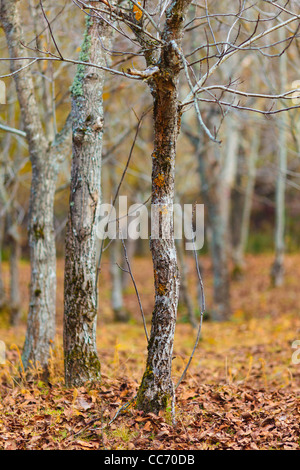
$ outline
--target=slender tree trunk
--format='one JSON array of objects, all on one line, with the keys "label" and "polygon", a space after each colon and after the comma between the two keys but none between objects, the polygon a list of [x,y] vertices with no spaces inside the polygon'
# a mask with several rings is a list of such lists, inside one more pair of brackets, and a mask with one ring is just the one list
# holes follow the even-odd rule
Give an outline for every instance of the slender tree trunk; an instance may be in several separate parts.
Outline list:
[{"label": "slender tree trunk", "polygon": [[230,300],[230,279],[228,263],[229,262],[228,251],[229,242],[228,235],[228,231],[221,202],[223,196],[223,192],[220,187],[217,185],[209,191],[209,195],[204,193],[204,199],[208,214],[209,223],[211,227],[211,243],[210,248],[212,260],[213,272],[213,278],[214,282],[213,287],[213,304],[211,313],[213,321],[223,321],[228,319],[231,313]]},{"label": "slender tree trunk", "polygon": [[[182,42],[184,18],[186,10],[190,2],[182,0],[173,2],[166,14],[166,22],[163,35],[163,40],[165,44],[162,48],[159,64],[159,74],[149,83],[154,102],[154,130],[155,134],[154,149],[152,156],[152,208],[159,208],[169,216],[173,213],[176,146],[180,125],[178,94],[178,78],[180,70],[181,58],[178,54]],[[170,217],[170,227],[169,236],[165,238],[161,237],[154,238],[152,233],[150,243],[154,270],[155,300],[146,368],[137,396],[137,407],[147,412],[151,411],[157,413],[161,410],[165,409],[169,400],[174,398],[174,388],[171,376],[173,345],[177,313],[179,290],[179,275],[174,236],[173,217]]]},{"label": "slender tree trunk", "polygon": [[[96,347],[97,308],[96,261],[97,242],[96,231],[101,200],[101,174],[102,152],[103,116],[103,102],[102,97],[104,82],[104,75],[102,71],[91,67],[79,66],[72,88],[73,150],[70,195],[70,208],[66,239],[65,291],[64,334],[65,366],[65,377],[67,386],[80,386],[88,382],[101,381],[100,363]],[[104,21],[88,17],[80,60],[87,61],[100,65],[105,65],[105,59],[103,44],[107,45],[109,28]]]},{"label": "slender tree trunk", "polygon": [[[30,203],[29,224],[29,239],[31,268],[30,301],[27,325],[27,332],[23,355],[23,362],[26,369],[31,364],[39,363],[43,368],[47,367],[50,348],[54,348],[56,303],[56,255],[53,214],[56,176],[57,172],[52,162],[49,162],[47,152],[44,152],[45,162],[37,162],[33,168]],[[48,160],[48,165],[44,165]]]},{"label": "slender tree trunk", "polygon": [[178,257],[180,268],[180,287],[179,302],[182,300],[186,307],[189,321],[194,329],[197,325],[193,304],[191,296],[189,292],[188,281],[188,269],[185,258],[184,254],[184,250],[182,240],[178,240],[176,243]]},{"label": "slender tree trunk", "polygon": [[[4,306],[6,301],[3,277],[2,266],[2,252],[3,250],[4,232],[5,218],[0,216],[0,311]],[[2,208],[0,204],[0,212]]]},{"label": "slender tree trunk", "polygon": [[16,224],[12,224],[9,229],[10,245],[10,300],[9,304],[10,314],[10,320],[12,325],[15,326],[18,324],[21,317],[21,303],[19,281],[19,264],[21,256],[21,249],[19,229]]},{"label": "slender tree trunk", "polygon": [[[208,138],[198,126],[198,134],[195,134],[188,126],[184,125],[184,131],[194,148],[199,165],[199,170],[201,185],[201,192],[207,212],[210,235],[209,239],[210,243],[210,248],[213,270],[213,305],[211,311],[211,316],[214,321],[220,321],[227,320],[231,315],[230,295],[229,252],[230,239],[229,232],[229,224],[231,191],[236,171],[238,143],[239,139],[237,125],[232,118],[228,115],[226,129],[226,144],[224,149],[217,148],[215,144],[209,141]],[[214,115],[208,115],[206,121],[210,123],[209,127],[213,128]]]},{"label": "slender tree trunk", "polygon": [[[6,304],[6,299],[4,286],[2,264],[2,254],[4,246],[5,230],[6,223],[7,201],[7,192],[5,186],[7,170],[7,163],[9,152],[11,137],[10,135],[6,135],[4,141],[2,152],[2,156],[0,153],[0,310],[3,309]],[[10,118],[11,112],[11,106],[9,106],[9,111],[8,113]]]},{"label": "slender tree trunk", "polygon": [[[284,272],[285,236],[285,199],[286,183],[287,161],[287,136],[288,118],[287,113],[282,113],[282,114],[279,120],[279,143],[278,166],[278,170],[276,186],[276,209],[275,232],[275,259],[271,269],[271,280],[274,286],[281,286],[284,281]],[[287,89],[287,54],[282,54],[280,58],[280,67],[281,89],[283,91]],[[282,42],[285,38],[285,34],[284,30],[279,30],[280,34],[280,39]]]},{"label": "slender tree trunk", "polygon": [[[30,302],[28,318],[28,326],[23,358],[24,367],[27,368],[31,361],[35,365],[38,361],[43,368],[48,362],[49,349],[54,339],[55,315],[55,249],[53,231],[53,204],[54,190],[52,182],[52,163],[47,160],[47,142],[44,136],[37,105],[35,100],[34,87],[29,69],[26,69],[14,75],[25,131],[27,135],[32,166],[32,181],[30,203],[29,228],[29,236],[31,267]],[[18,2],[1,0],[1,19],[11,57],[24,57],[24,52],[20,45],[20,41],[22,37],[19,14],[17,6]],[[22,59],[18,61],[11,61],[11,71],[14,72],[28,62]]]},{"label": "slender tree trunk", "polygon": [[[123,274],[127,275],[129,278],[128,273],[123,272],[118,265],[122,264],[122,245],[118,238],[112,242],[109,248],[110,262],[110,270],[112,287],[111,288],[111,304],[113,312],[114,317],[114,321],[119,322],[126,322],[129,320],[129,316],[124,308],[123,291]],[[108,164],[109,179],[110,179],[112,192],[112,196],[113,200],[117,191],[119,182],[117,177],[116,170],[115,166],[112,164]],[[116,201],[116,211],[118,208],[118,201]],[[119,226],[118,222],[117,224],[118,228]]]},{"label": "slender tree trunk", "polygon": [[114,321],[119,322],[128,322],[129,316],[124,307],[123,293],[122,276],[122,272],[118,264],[120,264],[122,259],[121,244],[120,240],[115,240],[110,247],[110,267],[112,284],[111,295],[111,303],[114,316]]},{"label": "slender tree trunk", "polygon": [[193,135],[188,131],[186,132],[194,146],[198,158],[201,183],[201,189],[208,217],[209,226],[211,230],[210,245],[210,249],[212,261],[214,285],[213,286],[213,306],[211,312],[211,316],[214,321],[223,321],[228,319],[231,313],[230,296],[229,256],[228,249],[230,243],[229,230],[230,198],[232,185],[236,169],[236,161],[238,142],[237,130],[233,122],[230,118],[227,128],[227,144],[223,152],[213,144],[208,143],[206,136],[203,141],[198,137]]},{"label": "slender tree trunk", "polygon": [[232,195],[232,245],[232,257],[234,265],[233,270],[233,275],[235,279],[240,279],[243,275],[245,264],[244,255],[247,244],[249,231],[252,203],[255,184],[256,172],[256,165],[258,157],[259,147],[259,135],[256,131],[251,139],[250,150],[248,158],[242,150],[239,155],[239,167],[236,182],[236,186],[233,190]]}]

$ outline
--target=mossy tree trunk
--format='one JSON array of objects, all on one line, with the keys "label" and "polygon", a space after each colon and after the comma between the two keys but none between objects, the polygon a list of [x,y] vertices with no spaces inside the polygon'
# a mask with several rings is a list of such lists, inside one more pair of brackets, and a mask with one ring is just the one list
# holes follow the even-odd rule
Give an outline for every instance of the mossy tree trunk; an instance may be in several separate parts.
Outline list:
[{"label": "mossy tree trunk", "polygon": [[[101,176],[103,121],[103,102],[102,98],[104,82],[104,74],[101,69],[79,65],[71,91],[72,97],[72,114],[73,150],[71,176],[69,217],[66,237],[64,327],[65,375],[67,386],[81,386],[88,381],[93,382],[101,380],[100,362],[97,354],[96,343],[97,310],[96,261],[97,242],[96,231],[101,200]],[[109,28],[105,22],[88,16],[85,35],[79,60],[105,66],[105,58],[103,44],[108,45]]]}]

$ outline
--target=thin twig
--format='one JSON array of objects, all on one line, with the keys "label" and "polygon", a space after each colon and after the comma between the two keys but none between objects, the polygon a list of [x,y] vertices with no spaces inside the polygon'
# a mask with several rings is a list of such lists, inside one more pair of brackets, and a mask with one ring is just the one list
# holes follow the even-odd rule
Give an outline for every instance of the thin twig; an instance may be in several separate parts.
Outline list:
[{"label": "thin twig", "polygon": [[199,325],[196,339],[192,353],[186,366],[182,374],[175,387],[175,391],[176,390],[184,379],[194,356],[194,354],[198,345],[200,338],[202,329],[203,319],[204,313],[206,308],[205,305],[205,300],[204,287],[201,274],[199,265],[198,258],[195,246],[195,240],[193,237],[193,248],[196,265],[197,273],[201,291],[200,315],[200,321]]},{"label": "thin twig", "polygon": [[128,269],[128,273],[129,273],[133,283],[137,297],[142,317],[144,329],[147,341],[149,344],[149,338],[147,330],[146,322],[144,313],[140,297],[135,280],[132,271],[129,260],[125,243],[123,237],[121,240],[123,245],[124,253],[125,258]]}]

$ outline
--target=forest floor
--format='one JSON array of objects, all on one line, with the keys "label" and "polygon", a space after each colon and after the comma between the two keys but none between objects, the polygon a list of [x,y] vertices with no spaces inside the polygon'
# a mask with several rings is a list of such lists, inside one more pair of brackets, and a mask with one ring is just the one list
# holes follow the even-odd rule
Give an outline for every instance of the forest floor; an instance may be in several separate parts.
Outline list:
[{"label": "forest floor", "polygon": [[[166,450],[213,449],[300,449],[300,364],[293,363],[292,356],[299,359],[300,355],[292,347],[293,342],[300,339],[300,297],[299,292],[300,256],[288,256],[286,262],[286,278],[284,287],[274,288],[270,286],[269,273],[272,257],[268,255],[247,256],[247,270],[243,281],[232,281],[232,318],[229,322],[216,324],[208,320],[203,323],[202,337],[187,375],[176,391],[176,425],[172,425],[171,410],[159,416],[150,414],[145,416],[135,409],[131,400],[135,395],[143,373],[147,349],[137,301],[133,287],[129,284],[125,292],[125,304],[132,317],[128,324],[117,324],[112,321],[110,305],[110,290],[109,267],[104,259],[99,300],[101,306],[98,329],[98,347],[102,365],[102,385],[69,390],[64,387],[62,347],[63,264],[58,262],[58,311],[57,344],[52,356],[49,382],[45,383],[38,378],[27,382],[22,375],[20,357],[26,328],[25,317],[17,328],[7,327],[5,316],[0,319],[0,340],[5,342],[7,349],[7,362],[0,367],[0,449],[96,449],[119,450],[160,449]],[[187,323],[185,309],[180,306],[174,348],[173,375],[175,384],[179,379],[191,353],[197,332]],[[149,327],[153,300],[153,285],[150,259],[137,259],[131,264],[142,300]],[[209,258],[202,259],[202,275],[205,287],[207,309],[211,305],[212,279]],[[28,300],[29,266],[22,262],[21,283],[24,317]],[[196,300],[197,279],[192,261],[190,259],[190,292]],[[131,404],[116,416],[121,407],[127,403]],[[4,267],[8,285],[8,266]]]}]

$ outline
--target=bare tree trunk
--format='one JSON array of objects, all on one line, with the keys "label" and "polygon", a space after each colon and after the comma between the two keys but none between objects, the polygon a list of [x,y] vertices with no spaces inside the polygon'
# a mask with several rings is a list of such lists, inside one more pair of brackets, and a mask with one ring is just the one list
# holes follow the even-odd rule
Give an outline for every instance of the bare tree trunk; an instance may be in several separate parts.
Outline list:
[{"label": "bare tree trunk", "polygon": [[8,232],[10,239],[10,300],[9,304],[10,314],[10,320],[12,325],[15,326],[18,324],[21,317],[21,303],[19,281],[19,264],[21,256],[21,249],[19,229],[16,224],[12,224],[9,229]]},{"label": "bare tree trunk", "polygon": [[[5,218],[4,216],[0,217],[0,311],[4,306],[6,301],[3,277],[2,268],[2,256],[3,244],[4,236]],[[0,204],[0,212],[2,208]]]},{"label": "bare tree trunk", "polygon": [[239,154],[239,167],[236,180],[236,186],[232,192],[232,217],[231,221],[232,225],[232,257],[234,265],[233,270],[233,275],[235,279],[240,279],[243,275],[245,265],[244,256],[248,238],[251,213],[253,195],[254,191],[256,174],[256,165],[258,157],[260,139],[259,135],[256,131],[251,139],[250,150],[248,159],[242,149]]},{"label": "bare tree trunk", "polygon": [[[284,281],[284,272],[285,236],[285,198],[286,184],[287,162],[287,136],[288,118],[287,113],[283,113],[279,120],[279,143],[278,166],[278,170],[276,188],[276,210],[275,233],[275,259],[271,269],[271,280],[274,286],[281,286]],[[280,58],[280,69],[281,89],[283,93],[287,88],[287,54],[282,54]],[[283,29],[279,30],[281,42],[285,39],[285,33]]]},{"label": "bare tree trunk", "polygon": [[[6,223],[7,199],[7,194],[5,186],[6,175],[7,161],[7,157],[9,150],[9,146],[10,138],[6,135],[6,141],[3,146],[3,150],[2,155],[0,153],[0,310],[3,309],[6,304],[6,299],[4,286],[2,264],[2,254],[4,246],[5,230]],[[10,108],[9,113],[10,115]]]},{"label": "bare tree trunk", "polygon": [[215,187],[210,189],[209,194],[204,194],[204,199],[208,212],[209,223],[211,227],[211,243],[210,248],[212,259],[214,285],[213,286],[213,304],[211,314],[213,321],[223,321],[228,319],[231,313],[230,300],[230,279],[228,263],[229,262],[228,251],[229,242],[228,235],[228,229],[221,202],[223,195],[221,188],[218,184]]},{"label": "bare tree trunk", "polygon": [[122,271],[118,265],[121,263],[122,255],[121,247],[121,243],[119,240],[115,240],[110,247],[110,267],[112,283],[111,296],[111,300],[112,308],[114,315],[114,320],[117,322],[128,322],[129,318],[128,312],[124,309],[123,291],[122,278]]},{"label": "bare tree trunk", "polygon": [[[31,365],[38,365],[47,370],[50,348],[53,347],[55,330],[56,290],[56,256],[53,223],[53,212],[55,185],[58,169],[59,155],[63,155],[65,151],[65,143],[68,127],[67,125],[50,145],[44,133],[35,96],[34,84],[29,69],[24,67],[29,63],[25,58],[24,48],[21,46],[22,36],[21,22],[18,9],[18,1],[6,0],[0,0],[1,10],[1,21],[6,37],[10,58],[20,57],[20,60],[11,60],[11,71],[14,75],[17,93],[25,132],[28,143],[32,169],[32,177],[28,228],[29,236],[31,270],[30,301],[27,325],[27,331],[23,354],[23,363],[26,370]],[[20,72],[14,73],[22,68]]]},{"label": "bare tree trunk", "polygon": [[[155,134],[154,149],[152,156],[152,208],[159,207],[170,216],[173,212],[176,147],[177,139],[180,127],[180,117],[178,109],[178,78],[180,70],[181,58],[178,54],[182,42],[184,18],[189,1],[181,0],[172,3],[166,14],[166,22],[162,38],[165,44],[162,48],[159,63],[159,71],[157,75],[150,83],[150,87],[154,102],[154,130]],[[162,237],[154,238],[152,233],[150,244],[154,271],[155,297],[155,305],[152,317],[152,323],[146,368],[137,396],[137,407],[146,412],[150,411],[157,413],[166,407],[169,400],[174,398],[174,388],[171,376],[173,345],[176,321],[179,292],[179,276],[174,236],[173,217],[171,217],[169,235],[166,239]]]},{"label": "bare tree trunk", "polygon": [[[73,150],[70,195],[70,208],[66,239],[65,290],[64,335],[65,365],[65,377],[67,386],[80,386],[89,381],[101,381],[100,363],[97,352],[96,343],[97,310],[96,261],[97,241],[96,232],[101,201],[101,175],[102,153],[103,117],[103,102],[102,97],[104,82],[104,75],[102,71],[91,67],[79,66],[72,88]],[[102,44],[107,44],[109,28],[104,20],[88,17],[87,24],[80,59],[86,61],[100,65],[105,65],[105,55]]]},{"label": "bare tree trunk", "polygon": [[[121,270],[118,265],[122,264],[123,253],[121,241],[117,239],[112,242],[109,248],[110,262],[110,270],[112,286],[111,291],[111,304],[115,322],[127,322],[129,318],[128,312],[124,309],[123,290],[123,275],[129,277],[128,274]],[[118,189],[119,182],[117,178],[116,169],[113,164],[108,164],[109,179],[111,183],[112,194],[113,200]],[[116,211],[118,208],[118,201],[116,201]],[[118,222],[117,225],[119,227]]]},{"label": "bare tree trunk", "polygon": [[[7,133],[2,141],[3,145],[1,147],[2,154],[0,157],[0,310],[6,303],[4,287],[2,276],[2,251],[8,223],[7,224],[8,215],[12,210],[13,200],[12,202],[9,196],[9,188],[6,187],[7,179],[12,180],[11,176],[8,178],[9,168],[11,163],[10,156],[12,137],[10,133]],[[9,125],[13,125],[15,109],[15,104],[14,99],[8,99],[7,122]],[[10,83],[7,92],[7,97],[12,94],[14,88],[13,83]],[[12,187],[14,182],[13,180],[11,185]]]},{"label": "bare tree trunk", "polygon": [[[208,141],[207,135],[201,138],[201,130],[198,126],[198,136],[185,126],[184,130],[191,143],[194,147],[199,164],[199,169],[201,184],[201,191],[207,212],[210,231],[210,249],[212,261],[214,285],[213,288],[213,305],[211,311],[211,316],[214,321],[220,321],[227,320],[231,315],[230,296],[229,249],[230,240],[229,232],[230,199],[232,186],[236,170],[238,142],[238,132],[235,121],[229,117],[226,128],[227,144],[222,152],[216,145]],[[213,120],[213,116],[208,116],[209,121]]]},{"label": "bare tree trunk", "polygon": [[178,257],[180,268],[180,287],[179,302],[182,300],[186,307],[189,321],[194,329],[197,325],[193,304],[191,296],[189,292],[188,281],[188,269],[185,258],[184,254],[184,250],[182,240],[178,240],[176,243]]}]

